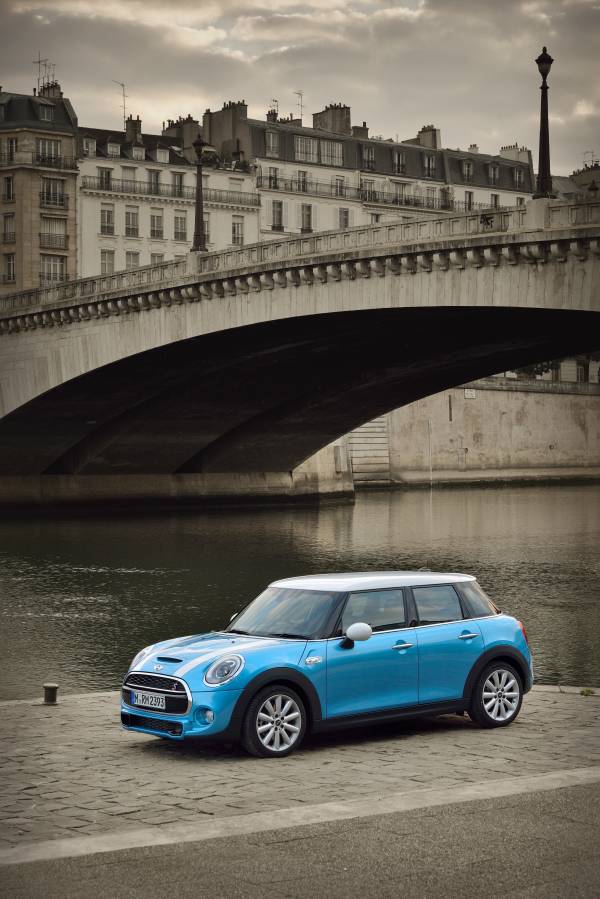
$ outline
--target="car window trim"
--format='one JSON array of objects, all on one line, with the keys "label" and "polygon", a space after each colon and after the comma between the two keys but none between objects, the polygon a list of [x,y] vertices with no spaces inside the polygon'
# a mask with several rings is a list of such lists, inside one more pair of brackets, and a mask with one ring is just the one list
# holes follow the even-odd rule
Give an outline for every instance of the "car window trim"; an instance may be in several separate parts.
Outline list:
[{"label": "car window trim", "polygon": [[373,635],[383,633],[394,632],[398,630],[404,630],[410,628],[407,601],[407,588],[404,586],[388,586],[380,588],[371,588],[360,590],[346,591],[344,599],[335,622],[330,636],[324,639],[341,639],[345,635],[336,633],[338,629],[341,629],[341,623],[346,606],[349,598],[352,593],[377,593],[393,591],[399,591],[402,593],[404,609],[405,622],[401,627],[393,628],[386,630],[373,630]]},{"label": "car window trim", "polygon": [[[435,627],[467,620],[472,620],[472,615],[466,614],[465,605],[461,595],[454,583],[437,583],[433,584],[420,584],[409,587],[414,609],[416,622],[414,626],[418,628],[431,627]],[[453,589],[457,597],[463,618],[425,624],[421,624],[416,598],[414,594],[414,590],[420,588],[427,588],[430,587],[449,587]]]}]

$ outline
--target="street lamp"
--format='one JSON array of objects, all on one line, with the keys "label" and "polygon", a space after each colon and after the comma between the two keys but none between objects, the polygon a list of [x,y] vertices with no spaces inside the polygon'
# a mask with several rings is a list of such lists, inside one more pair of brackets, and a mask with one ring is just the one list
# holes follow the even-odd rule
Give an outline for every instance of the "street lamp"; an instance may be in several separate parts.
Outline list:
[{"label": "street lamp", "polygon": [[203,207],[203,189],[202,166],[202,157],[203,151],[207,144],[199,133],[193,144],[197,159],[197,178],[195,208],[195,224],[192,251],[207,252]]},{"label": "street lamp", "polygon": [[535,61],[542,77],[541,94],[540,127],[537,189],[534,198],[553,198],[552,187],[552,179],[550,169],[549,127],[548,118],[548,88],[546,80],[554,59],[547,53],[547,48],[543,46],[543,51]]}]

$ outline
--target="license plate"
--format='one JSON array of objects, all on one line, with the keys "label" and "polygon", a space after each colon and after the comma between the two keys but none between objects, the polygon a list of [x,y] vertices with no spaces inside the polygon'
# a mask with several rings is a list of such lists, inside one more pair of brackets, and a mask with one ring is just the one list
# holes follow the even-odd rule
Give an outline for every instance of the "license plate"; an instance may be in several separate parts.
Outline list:
[{"label": "license plate", "polygon": [[139,691],[132,691],[133,705],[154,709],[165,710],[165,696],[161,694],[156,694]]}]

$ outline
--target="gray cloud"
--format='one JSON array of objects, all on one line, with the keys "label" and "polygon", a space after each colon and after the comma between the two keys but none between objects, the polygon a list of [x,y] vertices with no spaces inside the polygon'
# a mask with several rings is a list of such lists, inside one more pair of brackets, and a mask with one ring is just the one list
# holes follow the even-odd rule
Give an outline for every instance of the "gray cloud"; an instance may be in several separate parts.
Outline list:
[{"label": "gray cloud", "polygon": [[565,174],[581,164],[584,150],[600,151],[600,69],[597,50],[600,10],[597,0],[504,0],[500,3],[489,0],[289,0],[174,0],[166,5],[163,0],[0,0],[3,26],[0,38],[0,80],[7,90],[28,91],[35,82],[32,61],[38,50],[53,60],[66,95],[71,97],[82,123],[115,128],[120,124],[118,88],[111,79],[126,81],[130,110],[141,115],[148,130],[159,129],[163,118],[219,107],[224,100],[245,97],[253,115],[262,116],[275,93],[283,113],[295,109],[295,90],[304,89],[307,114],[334,100],[352,104],[354,121],[368,120],[372,133],[408,138],[429,121],[441,128],[444,144],[455,148],[477,142],[483,151],[496,152],[501,144],[519,142],[537,149],[538,77],[533,60],[545,43],[557,60],[550,76],[551,138],[554,171]]}]

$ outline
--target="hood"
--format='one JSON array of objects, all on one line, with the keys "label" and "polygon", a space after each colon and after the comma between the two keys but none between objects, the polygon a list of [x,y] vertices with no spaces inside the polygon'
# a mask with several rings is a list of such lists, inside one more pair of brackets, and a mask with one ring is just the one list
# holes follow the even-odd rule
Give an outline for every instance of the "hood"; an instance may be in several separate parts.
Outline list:
[{"label": "hood", "polygon": [[196,673],[200,674],[216,659],[229,653],[237,653],[243,655],[245,660],[254,655],[262,654],[279,655],[282,649],[287,655],[290,651],[294,660],[299,659],[306,644],[306,639],[295,640],[279,638],[268,638],[231,634],[222,632],[178,638],[153,645],[147,655],[135,666],[135,670],[179,677],[185,679]]}]

